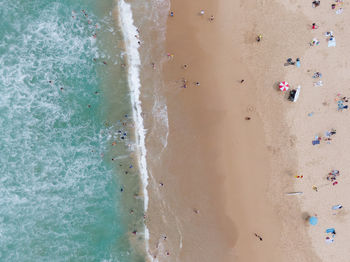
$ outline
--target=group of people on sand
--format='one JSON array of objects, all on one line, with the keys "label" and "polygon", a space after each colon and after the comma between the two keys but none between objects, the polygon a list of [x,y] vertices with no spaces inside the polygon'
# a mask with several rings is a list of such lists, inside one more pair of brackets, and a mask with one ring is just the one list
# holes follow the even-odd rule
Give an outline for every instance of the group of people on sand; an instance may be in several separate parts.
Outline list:
[{"label": "group of people on sand", "polygon": [[348,105],[344,103],[348,103],[349,99],[348,98],[344,96],[345,97],[339,97],[339,94],[338,97],[336,99],[338,107],[337,111],[338,110],[339,111],[343,111],[344,109],[348,109]]},{"label": "group of people on sand", "polygon": [[334,228],[330,228],[326,229],[325,233],[327,234],[326,237],[326,243],[330,243],[334,242],[334,239],[336,235],[336,232]]},{"label": "group of people on sand", "polygon": [[327,180],[331,182],[333,186],[337,185],[338,183],[337,178],[340,174],[339,170],[332,170],[329,174],[328,172],[327,179]]},{"label": "group of people on sand", "polygon": [[[198,14],[201,16],[204,16],[205,15],[205,11],[204,10],[200,10]],[[214,21],[214,15],[211,15],[208,19],[210,22]],[[169,15],[170,17],[174,17],[175,13],[174,15],[174,11],[170,11]]]},{"label": "group of people on sand", "polygon": [[322,139],[322,137],[317,135],[312,142],[312,145],[319,145],[322,140],[327,142],[329,145],[331,140],[332,140],[332,135],[333,137],[336,133],[336,129],[332,128],[330,131],[326,131],[325,134],[325,135]]},{"label": "group of people on sand", "polygon": [[332,128],[334,129],[329,130],[331,131],[326,131],[325,134],[324,140],[327,141],[331,141],[332,139],[332,135],[333,137],[336,133],[336,129]]},{"label": "group of people on sand", "polygon": [[[189,83],[188,82],[184,77],[181,81],[181,88],[186,88],[190,87]],[[198,87],[200,86],[200,82],[199,81],[195,81],[191,86]],[[167,56],[169,59],[173,59],[174,58],[174,54],[168,53],[167,52]],[[183,66],[182,64],[182,69],[188,70],[189,66],[188,64],[184,64]],[[205,11],[204,10],[200,10],[198,14],[201,16],[203,16],[205,15]],[[212,15],[207,19],[211,22],[215,21],[214,20],[214,16]],[[175,16],[174,11],[170,11],[169,15],[170,17],[174,17]]]},{"label": "group of people on sand", "polygon": [[[185,88],[189,87],[188,82],[187,80],[183,78],[182,81],[182,86],[180,87]],[[199,85],[200,87],[200,82],[196,81],[198,82],[194,82],[193,85],[198,87]]]}]

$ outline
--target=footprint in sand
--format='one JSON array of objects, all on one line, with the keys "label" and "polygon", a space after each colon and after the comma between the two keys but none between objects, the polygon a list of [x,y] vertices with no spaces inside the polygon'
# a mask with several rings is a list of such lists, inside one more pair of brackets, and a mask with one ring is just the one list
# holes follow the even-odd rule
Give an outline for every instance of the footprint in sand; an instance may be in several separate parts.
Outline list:
[{"label": "footprint in sand", "polygon": [[346,210],[342,210],[336,213],[333,213],[333,214],[335,218],[335,220],[337,220],[339,222],[346,222],[346,219],[349,212],[345,211]]},{"label": "footprint in sand", "polygon": [[280,148],[276,147],[278,148],[271,146],[267,146],[268,151],[269,151],[274,155],[278,154],[280,152]]},{"label": "footprint in sand", "polygon": [[290,146],[293,147],[295,146],[297,139],[298,138],[294,135],[291,135],[289,139]]},{"label": "footprint in sand", "polygon": [[308,167],[318,165],[323,161],[318,160],[320,159],[316,159],[314,160],[313,160],[306,162],[306,166]]},{"label": "footprint in sand", "polygon": [[253,106],[251,105],[247,107],[247,111],[248,113],[252,113],[256,111],[256,108]]}]

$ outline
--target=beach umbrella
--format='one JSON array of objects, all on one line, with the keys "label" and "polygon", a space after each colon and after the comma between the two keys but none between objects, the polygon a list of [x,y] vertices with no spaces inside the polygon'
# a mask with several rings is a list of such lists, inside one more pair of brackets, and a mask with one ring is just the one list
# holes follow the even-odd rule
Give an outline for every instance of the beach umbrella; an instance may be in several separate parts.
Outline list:
[{"label": "beach umbrella", "polygon": [[314,216],[311,216],[309,219],[309,223],[312,225],[317,225],[318,221],[318,218]]},{"label": "beach umbrella", "polygon": [[289,84],[287,82],[283,81],[284,82],[280,82],[279,87],[280,90],[283,91],[287,91],[289,88]]}]

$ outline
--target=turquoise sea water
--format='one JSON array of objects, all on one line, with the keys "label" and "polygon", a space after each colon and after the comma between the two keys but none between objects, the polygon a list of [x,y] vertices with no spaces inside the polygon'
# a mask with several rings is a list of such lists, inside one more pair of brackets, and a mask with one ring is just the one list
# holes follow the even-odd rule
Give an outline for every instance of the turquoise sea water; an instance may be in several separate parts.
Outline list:
[{"label": "turquoise sea water", "polygon": [[[134,241],[140,240],[140,236],[134,236],[131,231],[142,227],[142,200],[135,197],[139,188],[137,174],[130,147],[133,139],[128,137],[132,127],[131,110],[125,73],[119,64],[123,62],[122,51],[118,43],[120,37],[111,13],[116,3],[112,0],[95,1],[91,0],[29,0],[0,0],[0,211],[0,261],[144,261],[143,256],[136,253]],[[134,212],[129,212],[131,206]]]}]

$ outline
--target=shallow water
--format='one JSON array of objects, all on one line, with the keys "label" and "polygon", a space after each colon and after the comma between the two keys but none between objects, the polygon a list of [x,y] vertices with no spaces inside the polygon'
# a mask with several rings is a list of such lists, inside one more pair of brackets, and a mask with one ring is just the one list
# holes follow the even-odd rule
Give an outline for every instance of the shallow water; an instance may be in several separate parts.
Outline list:
[{"label": "shallow water", "polygon": [[[130,230],[142,228],[142,199],[134,198],[139,190],[138,172],[134,162],[132,131],[133,123],[125,71],[119,66],[123,61],[121,40],[112,13],[116,3],[111,0],[107,0],[98,5],[93,0],[63,1],[35,0],[30,1],[10,0],[0,0],[0,108],[0,238],[0,260],[5,261],[143,261],[143,257],[134,246],[136,241],[142,241],[142,237],[133,236]],[[130,207],[135,211],[132,215],[128,212]],[[81,10],[86,10],[86,17]]]}]

